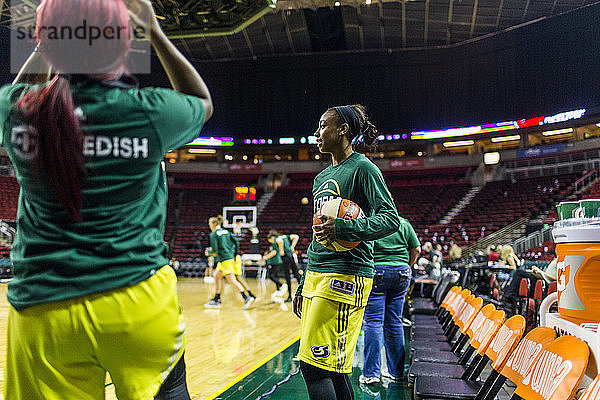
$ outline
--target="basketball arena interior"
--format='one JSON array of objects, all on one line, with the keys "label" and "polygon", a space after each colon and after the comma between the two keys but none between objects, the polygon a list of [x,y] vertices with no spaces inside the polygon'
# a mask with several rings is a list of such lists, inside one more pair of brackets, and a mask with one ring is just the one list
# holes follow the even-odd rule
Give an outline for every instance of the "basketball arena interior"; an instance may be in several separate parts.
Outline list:
[{"label": "basketball arena interior", "polygon": [[[348,104],[363,104],[378,130],[377,145],[365,155],[380,169],[399,216],[411,223],[421,246],[402,313],[405,344],[404,377],[386,380],[385,345],[381,379],[363,380],[365,333],[359,334],[350,377],[356,399],[600,399],[600,234],[600,155],[600,1],[577,0],[151,0],[164,32],[202,75],[214,101],[214,115],[190,143],[166,153],[163,163],[168,187],[164,240],[178,279],[177,287],[186,323],[187,383],[191,399],[309,399],[298,361],[300,322],[264,262],[272,230],[281,235],[298,235],[294,258],[301,274],[305,273],[313,234],[313,184],[317,175],[331,164],[331,156],[320,152],[315,134],[322,113],[330,107]],[[20,187],[7,152],[0,147],[0,371],[0,387],[4,384],[9,306],[6,295],[13,274],[11,251],[16,232]],[[223,226],[238,239],[244,276],[257,300],[247,308],[233,287],[225,282],[218,309],[204,306],[214,297],[208,220],[223,214]],[[11,82],[16,75],[10,59],[14,22],[33,21],[39,0],[0,0],[0,86]],[[135,74],[141,86],[171,87],[157,56],[148,49],[149,73]],[[109,374],[105,391],[107,399],[117,399]],[[96,151],[112,152],[111,141],[96,146]],[[291,276],[292,295],[299,282]]]}]

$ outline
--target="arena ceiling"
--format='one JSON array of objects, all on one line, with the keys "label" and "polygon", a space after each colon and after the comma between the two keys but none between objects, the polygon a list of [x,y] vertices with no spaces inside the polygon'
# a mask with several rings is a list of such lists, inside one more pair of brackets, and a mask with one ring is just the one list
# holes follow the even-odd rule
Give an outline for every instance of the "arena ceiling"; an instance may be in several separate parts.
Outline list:
[{"label": "arena ceiling", "polygon": [[[165,30],[193,60],[222,60],[293,54],[339,51],[360,51],[428,47],[450,45],[479,37],[542,18],[576,9],[592,3],[597,0],[337,0],[152,0],[158,17]],[[31,18],[38,0],[0,0],[5,25],[8,12],[12,11],[12,18]]]}]

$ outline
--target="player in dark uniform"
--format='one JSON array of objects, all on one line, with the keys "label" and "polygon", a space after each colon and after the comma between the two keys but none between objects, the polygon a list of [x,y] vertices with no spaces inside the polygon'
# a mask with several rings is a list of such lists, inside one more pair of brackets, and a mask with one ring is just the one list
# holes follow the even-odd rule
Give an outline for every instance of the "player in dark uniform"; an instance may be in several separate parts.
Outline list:
[{"label": "player in dark uniform", "polygon": [[285,288],[288,292],[288,297],[284,302],[292,302],[292,293],[290,272],[296,278],[297,282],[300,282],[301,278],[295,261],[293,252],[300,237],[296,234],[283,235],[275,230],[270,230],[268,238],[269,242],[275,244],[274,248],[277,250],[281,259],[281,270],[283,271],[286,284]]},{"label": "player in dark uniform", "polygon": [[[373,263],[373,240],[387,236],[399,229],[400,219],[379,169],[363,155],[354,151],[372,145],[378,135],[375,127],[369,122],[363,106],[354,105],[330,108],[321,117],[316,134],[319,152],[332,154],[332,164],[316,176],[313,187],[314,213],[328,200],[339,198],[350,199],[360,206],[367,217],[358,219],[322,218],[322,224],[313,226],[314,236],[308,251],[309,262],[293,302],[294,311],[301,319],[301,334],[299,354],[300,366],[307,385],[309,396],[312,400],[353,399],[352,386],[348,375],[351,371],[353,355],[363,318],[364,310],[371,288],[374,274]],[[347,241],[361,241],[356,247],[348,251],[338,252],[327,249],[321,242],[330,243],[337,239]]]},{"label": "player in dark uniform", "polygon": [[[120,0],[43,0],[37,10],[36,37],[38,45],[11,85],[0,88],[0,142],[12,160],[20,187],[17,222],[17,233],[11,255],[15,278],[8,284],[8,325],[4,399],[104,399],[106,371],[110,373],[117,397],[124,399],[190,399],[185,382],[185,325],[176,292],[176,275],[168,263],[168,248],[164,241],[167,195],[166,174],[162,163],[165,153],[193,140],[212,113],[212,103],[207,87],[195,69],[162,32],[149,0],[132,0],[125,3]],[[131,33],[129,13],[150,18],[142,27],[175,89],[138,88],[135,79],[127,75],[125,62],[130,50],[130,35],[114,36],[114,26]],[[78,28],[88,20],[101,27],[112,27],[113,39],[77,47],[76,41],[57,39],[49,27]],[[50,81],[50,66],[56,73]]]},{"label": "player in dark uniform", "polygon": [[204,306],[208,308],[220,308],[221,302],[222,278],[225,277],[231,286],[235,288],[241,295],[244,301],[244,310],[254,301],[256,297],[246,294],[244,288],[238,281],[235,276],[235,263],[236,249],[239,249],[239,244],[231,232],[222,228],[223,216],[209,218],[209,227],[211,231],[209,236],[211,252],[209,255],[215,257],[216,266],[214,278],[215,280],[215,296]]}]

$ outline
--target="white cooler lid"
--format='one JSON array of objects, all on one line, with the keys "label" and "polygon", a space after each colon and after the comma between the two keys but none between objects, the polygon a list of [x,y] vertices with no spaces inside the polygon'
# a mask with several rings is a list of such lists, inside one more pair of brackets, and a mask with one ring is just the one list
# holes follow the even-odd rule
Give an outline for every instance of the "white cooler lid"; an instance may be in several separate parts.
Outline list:
[{"label": "white cooler lid", "polygon": [[561,223],[555,223],[552,233],[555,243],[573,243],[600,242],[600,221],[597,219],[592,220],[588,219],[569,219],[558,221]]}]

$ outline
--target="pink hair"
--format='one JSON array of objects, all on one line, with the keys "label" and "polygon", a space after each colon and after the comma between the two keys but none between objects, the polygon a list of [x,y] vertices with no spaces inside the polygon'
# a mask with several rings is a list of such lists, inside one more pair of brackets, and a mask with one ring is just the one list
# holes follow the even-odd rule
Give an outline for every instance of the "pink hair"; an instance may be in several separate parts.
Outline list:
[{"label": "pink hair", "polygon": [[[117,78],[124,70],[124,65],[130,46],[129,18],[126,7],[122,0],[43,0],[38,11],[36,26],[36,38],[42,49],[44,58],[56,71],[71,73],[79,71],[89,74],[93,73],[96,78],[105,79]],[[38,150],[35,160],[37,167],[44,175],[48,184],[67,213],[72,222],[81,222],[82,197],[81,190],[87,176],[83,154],[83,133],[74,111],[74,105],[69,80],[57,74],[48,84],[38,89],[29,91],[15,104],[23,120],[38,133]],[[84,20],[96,26],[127,26],[127,33],[122,40],[103,41],[108,44],[101,48],[106,51],[101,54],[85,54],[85,52],[99,51],[90,48],[75,52],[67,43],[61,40],[52,40],[41,27],[78,26]]]}]

